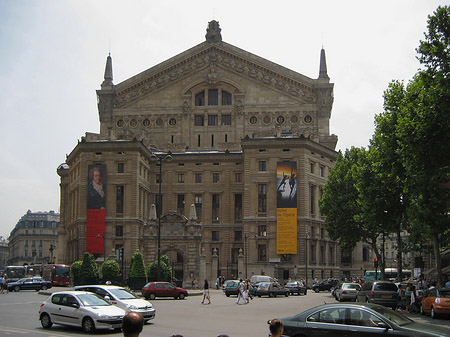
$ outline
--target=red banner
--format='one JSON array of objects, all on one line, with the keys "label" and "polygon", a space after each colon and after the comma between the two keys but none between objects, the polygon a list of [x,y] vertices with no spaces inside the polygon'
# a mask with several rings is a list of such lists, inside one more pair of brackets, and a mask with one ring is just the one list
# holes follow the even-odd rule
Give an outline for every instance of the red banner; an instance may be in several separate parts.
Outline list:
[{"label": "red banner", "polygon": [[88,181],[87,198],[86,229],[86,251],[95,254],[104,254],[105,220],[106,213],[105,209],[106,203],[106,165],[89,165],[88,169],[89,177]]}]

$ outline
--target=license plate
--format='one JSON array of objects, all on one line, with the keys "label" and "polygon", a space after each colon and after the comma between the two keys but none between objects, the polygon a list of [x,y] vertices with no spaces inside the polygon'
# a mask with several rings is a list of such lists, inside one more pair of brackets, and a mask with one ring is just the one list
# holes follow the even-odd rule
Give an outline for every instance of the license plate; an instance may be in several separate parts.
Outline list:
[{"label": "license plate", "polygon": [[123,326],[120,324],[113,324],[112,327],[114,329],[120,328]]}]

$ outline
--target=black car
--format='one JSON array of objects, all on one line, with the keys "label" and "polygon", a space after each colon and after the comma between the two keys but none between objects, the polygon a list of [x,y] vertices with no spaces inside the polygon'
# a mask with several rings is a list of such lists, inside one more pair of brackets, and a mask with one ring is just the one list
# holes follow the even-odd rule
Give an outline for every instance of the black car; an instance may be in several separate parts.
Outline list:
[{"label": "black car", "polygon": [[286,288],[289,290],[290,294],[305,295],[307,294],[307,289],[302,282],[296,281],[292,281],[294,282],[289,282],[285,284],[285,288]]},{"label": "black car", "polygon": [[426,324],[417,323],[397,312],[383,306],[368,303],[364,304],[343,304],[333,303],[318,306],[307,310],[297,315],[281,319],[284,325],[283,336],[296,337],[298,336],[307,337],[319,336],[324,337],[347,336],[395,336],[426,337],[449,336],[449,329]]},{"label": "black car", "polygon": [[19,292],[21,290],[33,290],[37,291],[41,290],[45,290],[52,287],[51,283],[50,281],[46,281],[39,277],[34,277],[32,278],[22,278],[15,282],[8,283],[8,290],[11,291]]},{"label": "black car", "polygon": [[317,293],[321,291],[330,291],[331,289],[339,284],[339,281],[335,279],[328,279],[316,283],[312,286],[312,290],[316,292]]}]

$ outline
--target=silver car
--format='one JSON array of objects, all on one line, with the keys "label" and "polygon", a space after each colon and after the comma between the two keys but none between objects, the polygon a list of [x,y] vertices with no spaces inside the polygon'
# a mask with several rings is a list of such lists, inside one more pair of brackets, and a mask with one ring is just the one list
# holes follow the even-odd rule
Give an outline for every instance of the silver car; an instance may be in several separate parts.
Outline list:
[{"label": "silver car", "polygon": [[47,329],[51,328],[53,324],[58,324],[71,326],[82,327],[83,331],[87,333],[91,333],[97,329],[120,329],[122,325],[122,321],[123,317],[126,313],[123,309],[111,304],[99,296],[90,292],[72,291],[61,292],[53,293],[46,301],[42,303],[39,312],[39,317],[42,327]]},{"label": "silver car", "polygon": [[358,292],[361,288],[359,284],[355,283],[342,283],[339,287],[339,288],[335,290],[335,298],[339,301],[349,300],[350,301],[356,301],[356,296]]},{"label": "silver car", "polygon": [[74,291],[88,291],[96,294],[102,297],[106,300],[128,312],[137,312],[141,314],[144,318],[145,322],[155,317],[155,310],[150,302],[146,300],[142,299],[138,297],[127,289],[122,287],[110,285],[85,285],[83,286],[76,286]]}]

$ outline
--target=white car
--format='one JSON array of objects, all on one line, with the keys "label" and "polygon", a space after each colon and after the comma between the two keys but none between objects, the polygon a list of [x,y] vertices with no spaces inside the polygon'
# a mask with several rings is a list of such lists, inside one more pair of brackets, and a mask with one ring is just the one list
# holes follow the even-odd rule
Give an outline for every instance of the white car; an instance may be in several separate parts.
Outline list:
[{"label": "white car", "polygon": [[144,318],[145,322],[155,317],[155,310],[150,302],[146,300],[142,299],[138,297],[127,289],[122,287],[110,285],[85,285],[81,286],[76,286],[74,291],[88,291],[96,294],[100,296],[111,303],[119,307],[128,312],[136,312],[141,314]]},{"label": "white car", "polygon": [[39,317],[42,327],[47,329],[51,328],[53,324],[58,324],[71,326],[82,327],[83,331],[87,333],[91,333],[97,329],[120,329],[122,326],[122,320],[126,312],[122,309],[108,302],[99,296],[90,292],[72,291],[61,292],[53,293],[46,301],[42,303],[39,312]]}]

